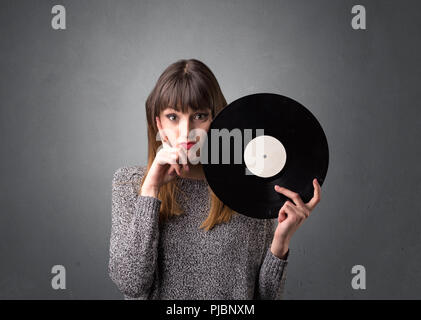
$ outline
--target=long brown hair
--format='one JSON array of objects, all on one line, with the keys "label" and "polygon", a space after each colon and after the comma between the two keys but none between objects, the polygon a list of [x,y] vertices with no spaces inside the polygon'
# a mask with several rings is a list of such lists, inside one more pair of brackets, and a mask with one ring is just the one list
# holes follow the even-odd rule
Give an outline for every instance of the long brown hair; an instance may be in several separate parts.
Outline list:
[{"label": "long brown hair", "polygon": [[[158,131],[155,120],[155,117],[159,116],[161,111],[165,110],[169,106],[181,112],[188,112],[189,107],[195,111],[202,110],[205,108],[210,108],[213,119],[227,104],[216,78],[210,69],[201,61],[194,59],[182,59],[168,66],[161,75],[152,91],[149,95],[145,103],[146,109],[146,116],[148,127],[148,162],[147,167],[138,191],[140,195],[140,189],[160,147],[161,142],[156,139]],[[168,183],[160,187],[158,197],[161,201],[159,221],[163,222],[171,217],[183,214],[182,210],[176,199],[177,194],[183,193],[176,183],[176,178]],[[213,192],[208,186],[210,206],[209,214],[200,227],[207,231],[211,229],[217,224],[230,221],[231,217],[235,212],[224,204]]]}]

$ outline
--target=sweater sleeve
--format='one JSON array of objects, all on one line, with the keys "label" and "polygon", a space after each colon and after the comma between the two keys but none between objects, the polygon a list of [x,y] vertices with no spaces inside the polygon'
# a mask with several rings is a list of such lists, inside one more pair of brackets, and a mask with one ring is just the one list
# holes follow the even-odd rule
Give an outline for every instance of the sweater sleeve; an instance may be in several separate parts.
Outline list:
[{"label": "sweater sleeve", "polygon": [[158,224],[159,212],[161,201],[155,197],[143,196],[138,195],[137,191],[138,185],[131,181],[131,175],[128,167],[118,168],[113,176],[112,187],[112,215],[108,271],[111,279],[125,296],[143,299],[148,299],[152,286],[157,263],[157,253],[159,238],[159,229]]},{"label": "sweater sleeve", "polygon": [[255,298],[263,300],[281,300],[284,290],[286,279],[286,275],[289,253],[290,255],[290,248],[287,253],[285,259],[281,259],[274,255],[273,254],[270,249],[273,237],[277,224],[277,219],[267,219],[266,222],[264,240],[264,246],[263,261],[259,271],[257,285],[255,291]]}]

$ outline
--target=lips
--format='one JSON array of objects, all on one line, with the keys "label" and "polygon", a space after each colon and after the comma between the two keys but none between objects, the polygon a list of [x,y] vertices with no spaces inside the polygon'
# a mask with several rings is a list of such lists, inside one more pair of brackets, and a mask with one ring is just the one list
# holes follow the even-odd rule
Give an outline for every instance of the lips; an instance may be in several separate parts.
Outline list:
[{"label": "lips", "polygon": [[194,142],[189,142],[187,143],[180,143],[180,147],[181,146],[188,150],[196,143]]}]

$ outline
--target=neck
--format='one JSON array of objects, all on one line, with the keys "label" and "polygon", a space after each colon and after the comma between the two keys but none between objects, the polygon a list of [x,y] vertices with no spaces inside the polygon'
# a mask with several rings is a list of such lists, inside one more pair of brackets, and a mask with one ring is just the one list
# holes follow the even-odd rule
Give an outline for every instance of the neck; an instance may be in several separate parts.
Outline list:
[{"label": "neck", "polygon": [[198,180],[205,180],[205,177],[202,165],[201,164],[193,165],[189,164],[189,170],[188,172],[184,172],[181,174],[181,178],[193,179]]}]

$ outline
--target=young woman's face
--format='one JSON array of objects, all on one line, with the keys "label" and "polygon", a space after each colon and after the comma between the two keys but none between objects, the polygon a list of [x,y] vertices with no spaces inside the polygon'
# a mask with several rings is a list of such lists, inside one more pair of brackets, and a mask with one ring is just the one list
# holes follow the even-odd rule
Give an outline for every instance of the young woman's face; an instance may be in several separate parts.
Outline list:
[{"label": "young woman's face", "polygon": [[212,119],[212,114],[210,109],[207,109],[199,111],[193,111],[190,107],[188,113],[183,113],[169,107],[161,112],[160,116],[156,118],[158,128],[163,140],[166,136],[171,147],[183,147],[187,149],[192,148],[187,142],[196,142],[200,141],[203,142],[202,135],[208,132]]}]

